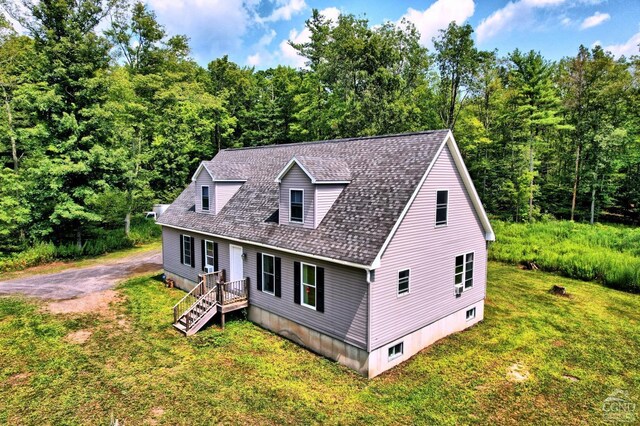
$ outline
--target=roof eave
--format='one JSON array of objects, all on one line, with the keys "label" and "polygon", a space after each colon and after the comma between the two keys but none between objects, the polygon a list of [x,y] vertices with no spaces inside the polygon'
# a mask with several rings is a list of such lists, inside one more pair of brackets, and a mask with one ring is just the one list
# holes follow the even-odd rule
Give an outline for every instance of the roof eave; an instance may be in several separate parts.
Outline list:
[{"label": "roof eave", "polygon": [[241,243],[249,244],[269,249],[276,250],[295,255],[313,258],[315,259],[338,264],[368,271],[372,269],[370,265],[356,263],[314,254],[308,253],[267,244],[265,244],[250,240],[238,238],[217,234],[195,229],[178,226],[159,221],[158,224],[169,228],[185,231],[193,232],[215,238],[219,238]]}]

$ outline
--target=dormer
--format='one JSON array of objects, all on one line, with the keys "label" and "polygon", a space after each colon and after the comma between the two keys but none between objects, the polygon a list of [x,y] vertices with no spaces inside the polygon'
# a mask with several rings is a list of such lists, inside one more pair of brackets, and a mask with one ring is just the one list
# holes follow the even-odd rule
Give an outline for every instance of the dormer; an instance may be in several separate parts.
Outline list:
[{"label": "dormer", "polygon": [[191,179],[195,184],[195,211],[199,213],[204,213],[217,214],[235,194],[246,180],[242,178],[242,167],[238,164],[230,164],[220,165],[205,161],[201,163]]},{"label": "dormer", "polygon": [[343,160],[321,157],[297,156],[291,159],[280,172],[275,180],[279,185],[279,221],[280,225],[300,226],[306,228],[317,228],[331,207],[343,190],[351,182],[351,175],[347,164]]}]

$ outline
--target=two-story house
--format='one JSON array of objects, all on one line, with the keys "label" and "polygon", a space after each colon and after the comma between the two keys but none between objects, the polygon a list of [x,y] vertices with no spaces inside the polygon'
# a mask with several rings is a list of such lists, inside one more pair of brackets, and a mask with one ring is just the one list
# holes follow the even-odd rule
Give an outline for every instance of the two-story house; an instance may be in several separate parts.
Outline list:
[{"label": "two-story house", "polygon": [[163,257],[166,276],[191,293],[176,314],[176,327],[189,335],[216,313],[209,308],[224,305],[225,295],[209,286],[197,288],[211,271],[226,271],[219,281],[231,283],[226,287],[239,289],[251,321],[370,377],[393,367],[444,336],[464,329],[482,320],[486,290],[487,242],[494,239],[493,231],[450,130],[224,150],[198,167],[192,182],[157,221],[163,228]]}]

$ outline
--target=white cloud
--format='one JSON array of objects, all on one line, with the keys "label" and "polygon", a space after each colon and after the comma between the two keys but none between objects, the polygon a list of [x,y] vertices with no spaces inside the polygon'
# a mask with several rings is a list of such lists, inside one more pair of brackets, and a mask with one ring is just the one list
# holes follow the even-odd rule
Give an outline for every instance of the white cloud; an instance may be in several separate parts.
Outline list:
[{"label": "white cloud", "polygon": [[636,55],[640,54],[640,32],[635,34],[624,43],[620,44],[616,44],[605,46],[604,50],[612,53],[615,57]]},{"label": "white cloud", "polygon": [[304,0],[276,0],[276,7],[270,15],[264,18],[256,18],[257,22],[274,22],[278,21],[283,20],[289,21],[292,17],[292,16],[305,10],[307,6]]},{"label": "white cloud", "polygon": [[[305,26],[302,30],[291,29],[288,40],[282,40],[279,45],[279,51],[278,56],[284,63],[299,68],[304,67],[306,59],[299,55],[295,49],[289,44],[289,41],[298,44],[305,43],[310,41],[311,33],[309,29]],[[339,9],[332,7],[320,10],[320,14],[329,19],[333,22],[337,22],[340,13]]]},{"label": "white cloud", "polygon": [[561,23],[562,25],[567,27],[572,25],[573,21],[569,18],[568,17],[564,17],[561,21]]},{"label": "white cloud", "polygon": [[432,37],[437,36],[440,29],[445,29],[451,21],[455,21],[459,24],[461,24],[474,14],[475,5],[473,0],[436,0],[430,7],[423,11],[421,11],[411,8],[401,17],[414,24],[417,29],[420,33],[420,42],[423,46],[432,47]]},{"label": "white cloud", "polygon": [[272,29],[269,32],[261,37],[258,42],[258,46],[268,46],[272,42],[276,35],[276,31]]},{"label": "white cloud", "polygon": [[582,30],[594,27],[599,25],[610,19],[610,15],[607,13],[601,13],[597,11],[592,16],[585,18],[580,26],[581,31]]},{"label": "white cloud", "polygon": [[488,17],[482,20],[476,29],[478,44],[493,37],[499,33],[511,30],[517,26],[521,27],[528,24],[532,19],[534,12],[538,9],[553,7],[563,4],[567,0],[521,0],[517,1],[511,1],[504,7],[495,11]]},{"label": "white cloud", "polygon": [[251,23],[251,17],[242,0],[148,0],[148,4],[156,12],[159,22],[165,25],[170,34],[184,34],[190,37],[190,43],[196,59],[208,60],[213,57],[238,49],[242,44],[242,38]]},{"label": "white cloud", "polygon": [[253,55],[249,55],[246,60],[247,64],[250,66],[258,66],[262,63],[260,54],[259,52]]}]

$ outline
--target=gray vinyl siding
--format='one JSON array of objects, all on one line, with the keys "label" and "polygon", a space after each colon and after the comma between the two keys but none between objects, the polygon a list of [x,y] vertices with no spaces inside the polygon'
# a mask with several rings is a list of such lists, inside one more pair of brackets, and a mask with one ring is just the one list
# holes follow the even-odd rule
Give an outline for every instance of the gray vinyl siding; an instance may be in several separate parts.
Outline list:
[{"label": "gray vinyl siding", "polygon": [[230,182],[216,182],[215,187],[215,215],[219,212],[233,196],[238,190],[242,185],[242,183]]},{"label": "gray vinyl siding", "polygon": [[[449,151],[446,145],[381,259],[381,266],[375,272],[375,281],[371,285],[370,350],[375,349],[485,298],[487,261],[486,243],[483,229]],[[474,285],[459,297],[454,294],[455,256],[474,251]],[[448,224],[443,227],[435,228],[436,190],[449,190]],[[409,294],[397,296],[398,270],[411,269]]]},{"label": "gray vinyl siding", "polygon": [[196,179],[195,190],[195,206],[196,212],[202,212],[202,205],[201,190],[202,186],[209,186],[209,211],[204,213],[214,213],[216,208],[215,203],[215,194],[214,185],[210,175],[207,171],[203,169],[199,174]]},{"label": "gray vinyl siding", "polygon": [[[297,256],[272,250],[266,250],[256,246],[203,236],[195,233],[186,233],[195,237],[196,251],[196,268],[180,264],[179,241],[180,231],[163,227],[163,256],[165,270],[193,281],[197,280],[197,275],[201,273],[200,243],[202,239],[212,240],[218,243],[219,261],[219,268],[224,269],[229,277],[229,244],[242,246],[246,256],[243,267],[245,276],[250,278],[249,298],[251,304],[305,326],[363,349],[367,347],[367,320],[368,290],[365,271],[336,264],[317,261],[312,258]],[[319,312],[294,303],[293,261],[309,263],[325,269],[324,312]],[[257,276],[256,257],[258,252],[274,255],[281,258],[281,298],[257,290]]]},{"label": "gray vinyl siding", "polygon": [[[315,186],[307,175],[302,170],[299,166],[293,165],[292,167],[282,179],[280,186],[280,196],[279,219],[280,224],[284,225],[301,226],[308,228],[314,228],[315,221],[314,208]],[[303,224],[293,223],[289,222],[289,207],[290,189],[300,189],[304,190],[304,197]]]},{"label": "gray vinyl siding", "polygon": [[[198,275],[202,273],[201,248],[201,239],[198,234],[191,232],[181,231],[165,227],[163,227],[162,236],[163,260],[164,270],[177,275],[194,282],[198,282]],[[183,234],[195,237],[194,245],[195,263],[195,268],[181,263],[180,244],[180,236]]]},{"label": "gray vinyl siding", "polygon": [[333,204],[346,186],[343,184],[322,184],[320,185],[316,185],[315,206],[315,227],[319,226],[322,220]]}]

